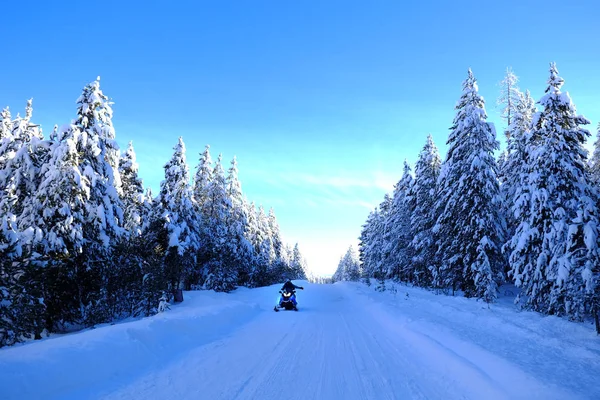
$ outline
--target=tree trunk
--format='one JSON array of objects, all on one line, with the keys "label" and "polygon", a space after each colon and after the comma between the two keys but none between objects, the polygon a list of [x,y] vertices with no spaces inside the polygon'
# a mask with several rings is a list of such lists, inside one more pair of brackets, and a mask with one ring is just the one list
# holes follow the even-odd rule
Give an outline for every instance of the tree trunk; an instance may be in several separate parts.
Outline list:
[{"label": "tree trunk", "polygon": [[173,289],[174,302],[177,303],[183,302],[183,290],[181,289]]}]

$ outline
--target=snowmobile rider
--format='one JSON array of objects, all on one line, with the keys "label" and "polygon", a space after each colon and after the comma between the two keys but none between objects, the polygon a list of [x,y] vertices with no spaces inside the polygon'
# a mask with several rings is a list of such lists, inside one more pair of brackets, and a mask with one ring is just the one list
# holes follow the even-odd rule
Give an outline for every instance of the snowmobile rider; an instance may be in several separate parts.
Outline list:
[{"label": "snowmobile rider", "polygon": [[296,289],[299,289],[304,290],[304,288],[300,286],[296,286],[295,283],[294,285],[290,279],[287,279],[287,280],[282,287],[281,290],[285,292],[293,292],[295,288]]}]

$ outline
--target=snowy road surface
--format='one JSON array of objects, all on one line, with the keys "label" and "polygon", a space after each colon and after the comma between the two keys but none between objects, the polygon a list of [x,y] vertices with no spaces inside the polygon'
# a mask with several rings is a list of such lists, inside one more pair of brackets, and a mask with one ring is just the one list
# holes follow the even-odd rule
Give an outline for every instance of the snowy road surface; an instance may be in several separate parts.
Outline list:
[{"label": "snowy road surface", "polygon": [[526,312],[519,313],[503,303],[490,307],[468,299],[439,296],[417,289],[399,287],[396,295],[376,292],[359,284],[313,285],[305,284],[306,290],[298,294],[301,311],[272,312],[276,288],[241,289],[230,295],[201,292],[186,293],[186,301],[165,314],[142,320],[105,327],[0,351],[0,399],[6,389],[9,399],[280,399],[600,399],[600,341],[589,326]]}]

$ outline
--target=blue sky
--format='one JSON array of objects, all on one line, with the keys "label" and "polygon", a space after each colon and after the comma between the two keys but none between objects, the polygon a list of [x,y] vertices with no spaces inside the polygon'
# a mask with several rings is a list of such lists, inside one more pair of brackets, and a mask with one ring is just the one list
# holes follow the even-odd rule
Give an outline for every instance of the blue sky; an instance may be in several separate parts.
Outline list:
[{"label": "blue sky", "polygon": [[445,157],[447,133],[468,67],[473,69],[491,121],[502,127],[495,104],[504,70],[510,65],[519,77],[521,89],[529,89],[537,100],[545,89],[549,63],[554,60],[579,111],[592,121],[592,134],[600,119],[600,81],[596,75],[600,64],[600,29],[597,22],[600,8],[594,1],[561,2],[557,1],[421,1],[414,3],[394,1],[278,1],[189,1],[15,2],[4,3],[0,31],[4,47],[0,83],[0,106],[8,105],[14,113],[23,109],[27,98],[34,97],[34,118],[49,135],[54,124],[68,123],[75,113],[75,101],[84,85],[100,75],[102,90],[114,100],[114,123],[122,149],[132,139],[145,183],[156,191],[163,176],[163,168],[180,136],[185,139],[189,168],[193,170],[205,145],[210,143],[213,159],[222,152],[226,166],[236,154],[244,191],[249,199],[275,209],[286,241],[299,243],[313,269],[330,274],[349,245],[354,244],[369,210],[379,203],[400,177],[404,158],[413,164],[429,132]]}]

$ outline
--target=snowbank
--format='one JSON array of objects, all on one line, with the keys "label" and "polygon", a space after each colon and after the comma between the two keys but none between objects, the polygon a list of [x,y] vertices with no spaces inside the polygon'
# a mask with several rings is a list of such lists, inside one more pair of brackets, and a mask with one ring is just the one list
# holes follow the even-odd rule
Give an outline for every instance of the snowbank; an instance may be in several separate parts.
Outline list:
[{"label": "snowbank", "polygon": [[115,386],[168,362],[190,349],[226,336],[261,312],[258,305],[232,299],[232,295],[210,292],[186,292],[184,302],[161,314],[135,321],[105,326],[72,334],[55,337],[10,348],[0,349],[0,399],[9,400],[66,398],[81,399],[86,398],[86,394],[101,389],[111,390],[105,384],[110,381]]}]

